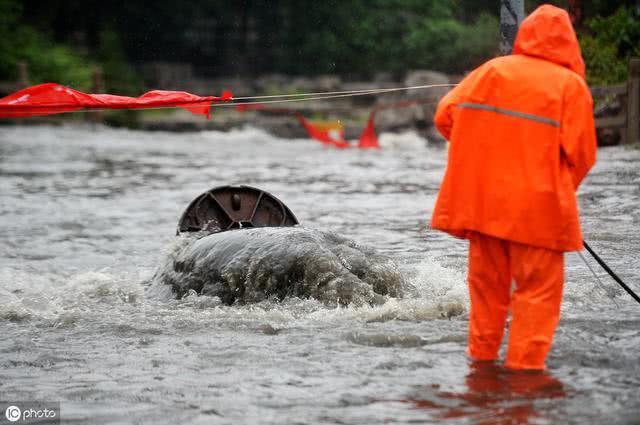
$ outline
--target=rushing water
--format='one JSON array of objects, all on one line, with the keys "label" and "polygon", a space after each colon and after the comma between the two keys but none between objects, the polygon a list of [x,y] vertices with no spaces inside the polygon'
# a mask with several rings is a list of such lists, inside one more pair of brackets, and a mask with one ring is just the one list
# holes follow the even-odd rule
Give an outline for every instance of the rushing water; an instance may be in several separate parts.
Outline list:
[{"label": "rushing water", "polygon": [[192,292],[218,298],[227,305],[240,305],[272,299],[276,301],[294,297],[319,300],[330,306],[345,305],[383,304],[391,297],[400,298],[407,288],[401,272],[392,259],[354,241],[331,232],[324,232],[297,226],[277,228],[250,228],[236,231],[199,235],[180,235],[185,240],[167,258],[154,277],[150,293],[169,285],[179,298]]},{"label": "rushing water", "polygon": [[[567,254],[566,286],[560,326],[548,361],[549,371],[543,375],[510,374],[500,368],[469,364],[465,356],[468,298],[465,286],[467,243],[430,230],[427,224],[446,162],[446,151],[409,134],[383,137],[383,151],[329,150],[309,140],[281,140],[251,129],[226,133],[167,134],[83,127],[0,127],[0,400],[61,400],[63,422],[83,424],[200,424],[431,423],[640,424],[640,308],[593,264],[608,291],[600,287],[576,253]],[[174,234],[178,218],[191,199],[211,187],[225,184],[248,184],[269,191],[286,203],[306,228],[334,232],[392,257],[412,291],[379,305],[333,306],[316,300],[291,297],[228,307],[217,297],[189,295],[178,300],[168,291],[153,291],[152,276],[179,243]],[[636,291],[640,291],[640,151],[621,148],[600,149],[598,163],[579,192],[585,238]]]}]

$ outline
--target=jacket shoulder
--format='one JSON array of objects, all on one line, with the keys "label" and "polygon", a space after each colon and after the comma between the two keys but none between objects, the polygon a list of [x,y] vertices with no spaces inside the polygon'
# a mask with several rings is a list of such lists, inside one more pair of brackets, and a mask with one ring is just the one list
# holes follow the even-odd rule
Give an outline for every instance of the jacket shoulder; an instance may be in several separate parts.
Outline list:
[{"label": "jacket shoulder", "polygon": [[567,78],[567,82],[575,86],[581,90],[586,92],[590,95],[591,92],[589,87],[587,83],[584,78],[583,78],[575,72],[569,71],[569,75]]}]

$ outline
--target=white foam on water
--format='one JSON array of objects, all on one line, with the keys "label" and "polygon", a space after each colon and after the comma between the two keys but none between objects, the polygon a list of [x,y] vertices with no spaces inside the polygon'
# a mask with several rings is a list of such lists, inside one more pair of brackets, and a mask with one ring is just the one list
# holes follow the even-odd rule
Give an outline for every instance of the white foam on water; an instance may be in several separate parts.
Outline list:
[{"label": "white foam on water", "polygon": [[379,136],[379,143],[382,149],[421,151],[426,150],[429,141],[414,131],[403,131],[405,132],[393,133],[382,132]]},{"label": "white foam on water", "polygon": [[[327,326],[353,322],[428,321],[459,316],[465,312],[468,304],[464,290],[463,276],[459,273],[442,267],[429,259],[417,265],[409,282],[410,288],[405,298],[387,298],[382,305],[374,305],[330,307],[315,299],[286,298],[282,301],[272,299],[253,304],[226,306],[216,297],[196,295],[193,291],[177,301],[169,285],[144,286],[149,277],[127,273],[116,273],[106,270],[89,271],[73,274],[65,278],[6,270],[0,273],[3,284],[0,290],[0,318],[7,321],[40,323],[46,326],[61,327],[75,326],[84,321],[102,321],[105,325],[127,323],[144,314],[162,318],[171,326],[224,326],[246,323],[250,328],[258,324],[267,324],[277,329],[304,326]],[[174,248],[185,242],[177,237],[176,242],[169,246]]]},{"label": "white foam on water", "polygon": [[248,125],[241,128],[233,129],[227,132],[212,130],[203,131],[198,133],[198,137],[204,140],[217,143],[226,143],[231,142],[240,144],[247,143],[254,143],[258,141],[261,143],[271,143],[282,140],[275,137],[264,130]]},{"label": "white foam on water", "polygon": [[[169,302],[176,294],[166,288],[173,287],[177,294],[180,308],[213,309],[223,317],[232,308],[258,319],[267,313],[285,321],[294,320],[326,321],[343,320],[359,320],[367,322],[396,320],[417,321],[454,317],[464,313],[468,304],[463,274],[443,267],[431,259],[426,259],[415,265],[405,266],[404,272],[388,257],[334,234],[301,227],[284,229],[255,229],[197,237],[181,236],[169,243],[165,250],[167,255],[161,263],[146,294],[149,298]],[[277,298],[288,284],[287,297],[281,302]],[[300,276],[301,282],[286,282],[292,276]],[[351,293],[355,284],[358,290],[367,290],[361,293]],[[340,300],[341,293],[352,298],[346,300]],[[307,295],[317,299],[298,299]],[[372,288],[380,294],[376,300]],[[252,271],[258,264],[261,269]],[[204,289],[203,296],[196,294]],[[324,292],[316,293],[322,287]]]},{"label": "white foam on water", "polygon": [[96,312],[110,309],[116,315],[122,313],[121,308],[126,304],[128,310],[138,308],[145,295],[140,276],[133,276],[129,274],[117,275],[104,271],[88,271],[72,275],[67,278],[5,269],[0,272],[1,280],[4,284],[0,288],[0,318],[16,322],[25,321],[42,322],[49,326],[68,326],[85,317],[93,316]]},{"label": "white foam on water", "polygon": [[432,260],[428,259],[418,264],[405,267],[407,282],[406,295],[402,298],[386,297],[386,301],[379,305],[352,305],[330,307],[320,301],[310,298],[303,299],[290,296],[279,302],[276,298],[252,304],[237,304],[230,306],[224,305],[219,298],[203,295],[197,295],[193,290],[179,300],[173,300],[175,296],[168,285],[152,285],[147,293],[148,297],[159,300],[166,304],[169,311],[164,314],[171,315],[203,324],[211,322],[226,323],[256,323],[267,324],[277,329],[296,327],[341,325],[354,322],[425,321],[462,317],[468,308],[468,297],[463,273],[445,268]]}]

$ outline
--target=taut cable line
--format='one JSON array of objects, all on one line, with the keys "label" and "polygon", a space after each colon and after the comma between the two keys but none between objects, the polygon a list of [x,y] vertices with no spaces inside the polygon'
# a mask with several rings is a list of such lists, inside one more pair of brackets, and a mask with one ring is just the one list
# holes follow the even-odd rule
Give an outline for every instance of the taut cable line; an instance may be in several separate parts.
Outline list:
[{"label": "taut cable line", "polygon": [[[361,96],[390,93],[392,92],[436,88],[444,88],[456,86],[458,84],[435,84],[431,85],[426,85],[402,87],[375,89],[349,90],[345,91],[318,92],[291,94],[257,96],[233,97],[232,101],[222,102],[213,102],[210,107],[225,107],[243,105],[271,104],[286,103],[295,103],[307,101],[321,100]],[[170,106],[135,108],[130,108],[133,110],[137,109],[144,110],[161,110],[174,109],[192,104],[191,102],[185,102]],[[95,112],[100,112],[114,109],[93,108],[70,111],[65,111],[60,113]],[[248,100],[243,102],[237,102],[237,100]],[[203,102],[193,102],[193,104],[198,104]],[[262,101],[258,99],[267,99]]]},{"label": "taut cable line", "polygon": [[277,98],[300,97],[308,96],[354,94],[373,94],[398,91],[445,87],[453,87],[458,84],[447,83],[445,84],[436,84],[389,88],[371,89],[348,90],[344,91],[317,92],[292,94],[276,95],[255,96],[249,97],[234,97],[233,100],[249,100],[258,99]]}]

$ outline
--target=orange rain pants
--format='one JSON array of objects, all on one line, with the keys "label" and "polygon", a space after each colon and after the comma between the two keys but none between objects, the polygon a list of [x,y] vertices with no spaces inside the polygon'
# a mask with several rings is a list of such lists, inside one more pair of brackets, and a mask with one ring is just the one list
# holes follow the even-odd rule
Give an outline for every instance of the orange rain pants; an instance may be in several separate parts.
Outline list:
[{"label": "orange rain pants", "polygon": [[[516,243],[473,232],[470,237],[468,281],[471,301],[468,348],[468,353],[474,360],[493,360],[497,358],[509,309],[512,316],[509,332],[506,366],[513,369],[543,369],[546,356],[551,346],[553,335],[559,320],[564,278],[564,259],[563,252]],[[511,294],[512,278],[516,283],[515,291]]]}]

